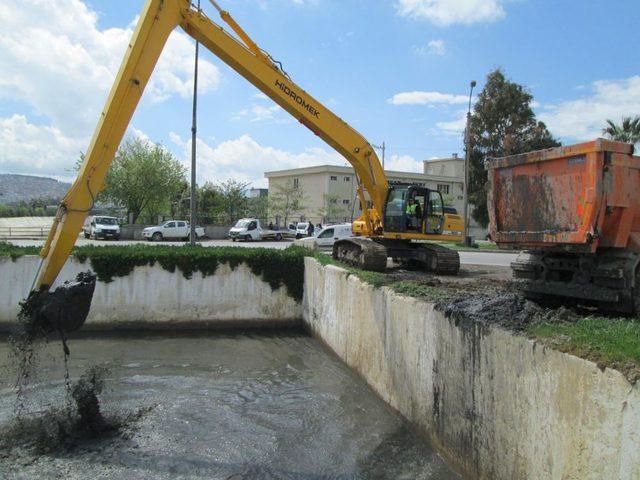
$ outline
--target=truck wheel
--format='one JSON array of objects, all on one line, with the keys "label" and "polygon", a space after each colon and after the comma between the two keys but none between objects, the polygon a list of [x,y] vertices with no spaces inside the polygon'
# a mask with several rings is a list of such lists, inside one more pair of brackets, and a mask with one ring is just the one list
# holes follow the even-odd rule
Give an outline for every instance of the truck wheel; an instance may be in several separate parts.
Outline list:
[{"label": "truck wheel", "polygon": [[249,242],[251,240],[251,236],[250,235],[246,235],[244,238],[245,243],[246,242]]},{"label": "truck wheel", "polygon": [[85,239],[89,239],[90,237],[90,236],[86,231],[84,232],[83,233]]},{"label": "truck wheel", "polygon": [[234,237],[231,238],[232,242],[236,242],[236,238]]},{"label": "truck wheel", "polygon": [[155,232],[152,236],[152,240],[156,242],[162,241],[163,240],[163,236],[162,233],[158,232]]},{"label": "truck wheel", "polygon": [[276,234],[275,239],[276,241],[280,241],[282,240],[282,236],[279,232],[278,234]]}]

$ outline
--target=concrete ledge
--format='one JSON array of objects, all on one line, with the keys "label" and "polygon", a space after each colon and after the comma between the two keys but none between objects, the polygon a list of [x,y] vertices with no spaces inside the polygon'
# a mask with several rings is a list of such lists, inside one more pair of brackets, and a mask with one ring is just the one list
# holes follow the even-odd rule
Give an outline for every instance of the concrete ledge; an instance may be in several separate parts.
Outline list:
[{"label": "concrete ledge", "polygon": [[[193,328],[197,326],[224,327],[236,325],[240,328],[270,324],[281,326],[299,323],[302,315],[301,305],[289,296],[285,286],[273,291],[270,286],[243,264],[232,270],[226,263],[219,266],[215,275],[206,277],[196,271],[188,281],[178,269],[171,274],[157,264],[151,267],[137,267],[129,276],[116,278],[110,283],[98,282],[85,329],[136,328]],[[12,261],[9,257],[0,258],[0,274],[3,284],[0,294],[0,329],[7,329],[16,319],[19,301],[26,296],[33,280],[40,259],[35,256],[25,256]],[[72,279],[80,272],[91,269],[89,261],[84,264],[71,257],[58,277],[61,281]]]},{"label": "concrete ledge", "polygon": [[305,264],[304,322],[309,329],[351,367],[361,374],[380,396],[416,426],[444,456],[472,477],[492,479],[615,479],[632,480],[640,478],[640,385],[631,386],[621,373],[609,369],[601,371],[594,363],[540,346],[528,339],[498,328],[457,326],[429,303],[398,295],[386,288],[376,289],[335,266],[324,267],[315,260],[307,257]]}]

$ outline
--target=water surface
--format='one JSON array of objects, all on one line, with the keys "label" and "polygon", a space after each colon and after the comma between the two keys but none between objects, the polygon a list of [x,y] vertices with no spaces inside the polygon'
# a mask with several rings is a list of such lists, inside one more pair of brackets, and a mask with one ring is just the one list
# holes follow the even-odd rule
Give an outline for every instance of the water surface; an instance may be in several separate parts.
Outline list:
[{"label": "water surface", "polygon": [[[302,334],[280,333],[265,335],[216,335],[144,336],[138,335],[94,337],[71,340],[70,372],[73,379],[95,364],[106,364],[111,368],[105,379],[105,390],[101,397],[103,412],[130,412],[143,407],[153,407],[137,423],[126,438],[116,437],[91,441],[76,448],[31,457],[0,454],[0,477],[8,478],[245,479],[453,479],[460,478],[408,426],[401,417],[386,406],[359,378],[313,339]],[[65,402],[62,358],[59,345],[53,344],[40,351],[38,373],[27,399],[26,409],[36,414]],[[0,425],[12,419],[15,397],[10,385],[13,373],[7,359],[7,343],[0,343],[2,389],[0,393]]]}]

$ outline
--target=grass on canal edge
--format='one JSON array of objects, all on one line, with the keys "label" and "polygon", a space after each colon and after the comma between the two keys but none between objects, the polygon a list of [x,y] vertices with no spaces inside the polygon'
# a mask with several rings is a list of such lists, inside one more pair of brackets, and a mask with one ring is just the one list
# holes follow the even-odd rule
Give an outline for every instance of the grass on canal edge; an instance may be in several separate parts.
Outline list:
[{"label": "grass on canal edge", "polygon": [[640,378],[640,318],[615,318],[588,316],[574,322],[532,325],[526,330],[530,336],[555,349],[594,361],[600,365],[618,369],[625,373],[633,383]]}]

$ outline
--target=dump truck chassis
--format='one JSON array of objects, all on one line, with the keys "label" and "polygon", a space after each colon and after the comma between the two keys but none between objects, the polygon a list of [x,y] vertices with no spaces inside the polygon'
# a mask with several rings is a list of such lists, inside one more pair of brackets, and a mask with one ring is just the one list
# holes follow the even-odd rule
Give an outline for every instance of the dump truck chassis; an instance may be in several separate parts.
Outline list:
[{"label": "dump truck chassis", "polygon": [[592,305],[606,311],[625,313],[638,313],[640,309],[640,280],[638,270],[640,254],[623,249],[603,249],[594,254],[573,254],[561,252],[533,251],[523,251],[511,265],[517,286],[528,299],[539,300],[545,299],[570,300],[574,303]]}]

